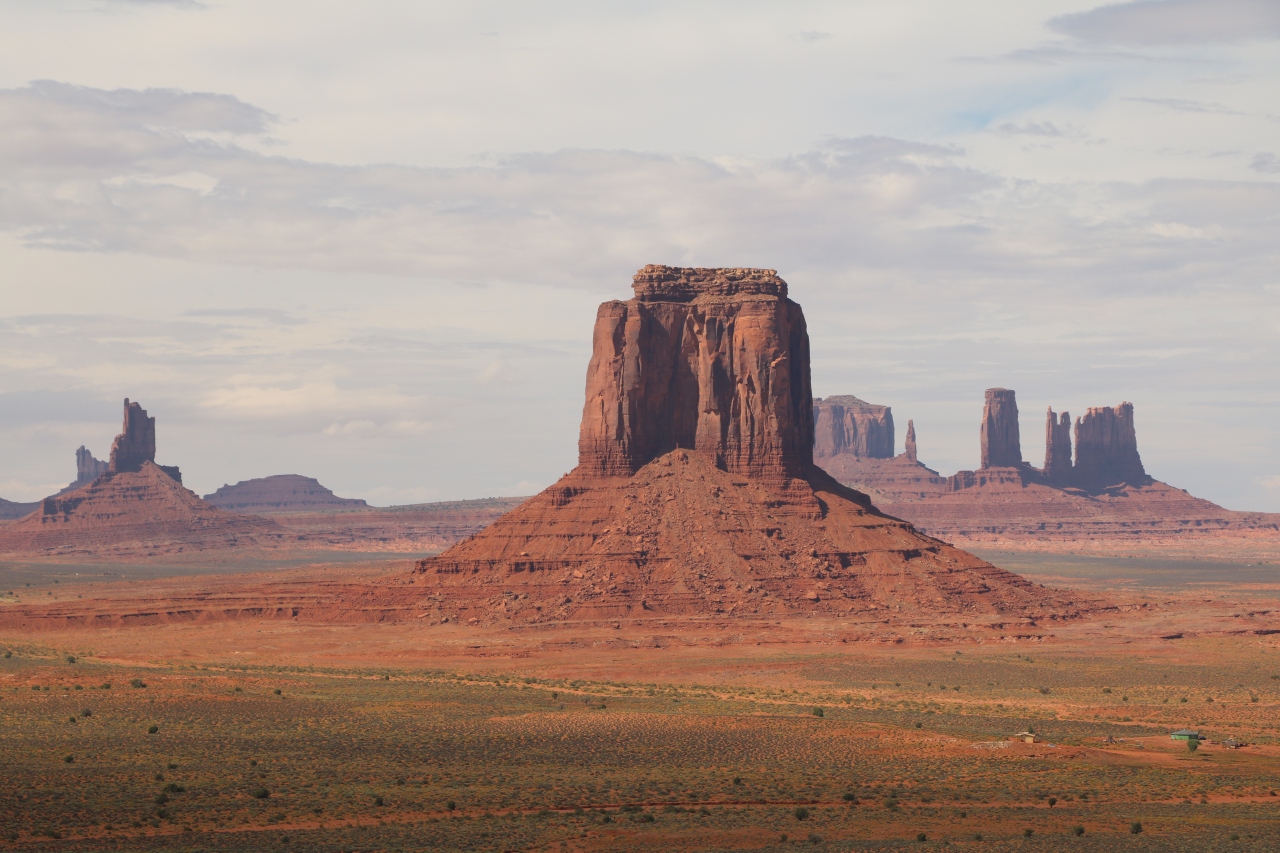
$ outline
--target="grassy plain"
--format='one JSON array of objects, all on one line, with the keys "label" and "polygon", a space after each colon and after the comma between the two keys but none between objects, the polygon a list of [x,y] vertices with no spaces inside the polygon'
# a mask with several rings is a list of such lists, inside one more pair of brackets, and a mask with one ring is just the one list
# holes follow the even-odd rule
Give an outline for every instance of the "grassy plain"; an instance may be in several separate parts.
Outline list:
[{"label": "grassy plain", "polygon": [[[831,625],[689,626],[682,644],[649,628],[601,626],[485,634],[458,626],[304,624],[267,620],[0,635],[0,850],[565,850],[1120,850],[1259,851],[1280,849],[1280,634],[1207,631],[1166,639],[1111,615],[1090,626],[1064,626],[1040,642],[841,643]],[[1233,736],[1249,744],[1237,751],[1210,741],[1193,753],[1167,735],[1183,725],[1198,728],[1213,742]],[[1232,606],[1222,605],[1212,621],[1188,609],[1179,626],[1232,621]],[[1042,739],[1033,745],[1008,739],[1027,728]]]}]

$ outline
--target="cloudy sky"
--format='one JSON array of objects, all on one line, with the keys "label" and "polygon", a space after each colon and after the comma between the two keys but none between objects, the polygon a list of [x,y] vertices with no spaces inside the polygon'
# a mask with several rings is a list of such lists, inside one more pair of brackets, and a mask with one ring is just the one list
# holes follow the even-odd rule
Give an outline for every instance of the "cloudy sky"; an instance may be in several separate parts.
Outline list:
[{"label": "cloudy sky", "polygon": [[1145,0],[1098,6],[1096,0],[840,0],[836,2],[430,2],[7,0],[0,7],[0,498],[33,501],[72,480],[78,444],[105,457],[127,395],[158,417],[159,462],[179,465],[194,491],[279,472],[313,475],[339,493],[385,504],[534,492],[573,466],[592,318],[602,299],[628,297],[632,271],[647,263],[776,267],[810,318],[816,394],[850,393],[893,407],[901,432],[915,418],[922,460],[945,473],[976,466],[982,389],[998,385],[1018,390],[1026,459],[1041,463],[1044,411],[1135,402],[1141,453],[1151,474],[1234,509],[1280,509],[1280,6],[1273,0]]}]

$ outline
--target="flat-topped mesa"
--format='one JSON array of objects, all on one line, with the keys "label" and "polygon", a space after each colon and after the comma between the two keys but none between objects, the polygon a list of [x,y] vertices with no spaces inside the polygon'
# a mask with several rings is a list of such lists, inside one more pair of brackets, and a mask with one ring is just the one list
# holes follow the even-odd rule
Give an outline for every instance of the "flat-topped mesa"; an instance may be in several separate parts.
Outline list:
[{"label": "flat-topped mesa", "polygon": [[77,488],[92,482],[108,471],[110,467],[107,461],[96,459],[93,454],[82,444],[76,451],[77,476],[71,487]]},{"label": "flat-topped mesa", "polygon": [[647,265],[633,276],[633,288],[636,299],[642,302],[690,302],[700,298],[759,296],[771,296],[786,300],[788,296],[788,284],[776,274],[776,270],[745,268],[685,268],[660,265]]},{"label": "flat-topped mesa", "polygon": [[850,395],[838,395],[825,398],[815,398],[813,402],[815,430],[814,458],[819,459],[845,454],[861,458],[892,458],[894,454],[894,425],[890,407],[871,404]]},{"label": "flat-topped mesa", "polygon": [[[109,473],[135,472],[140,470],[145,462],[155,462],[155,417],[149,417],[140,404],[125,398],[123,406],[124,414],[122,431],[113,442],[110,454]],[[177,466],[157,466],[180,484],[181,475]]]},{"label": "flat-topped mesa", "polygon": [[1072,467],[1071,420],[1069,413],[1064,411],[1058,419],[1050,406],[1047,413],[1046,430],[1046,446],[1043,473],[1050,482],[1057,484],[1067,484],[1071,481]]},{"label": "flat-topped mesa", "polygon": [[812,466],[814,436],[807,329],[801,307],[787,298],[787,285],[773,270],[681,268],[651,265],[639,270],[633,281],[636,296],[632,300],[604,302],[597,312],[579,443],[579,468],[588,476],[630,476],[657,457],[679,448],[697,451],[724,471],[776,481],[804,476]]},{"label": "flat-topped mesa", "polygon": [[1014,390],[1000,388],[986,389],[981,434],[981,470],[996,467],[1020,467],[1023,463],[1020,446],[1018,412]]},{"label": "flat-topped mesa", "polygon": [[1091,407],[1075,422],[1075,444],[1076,460],[1073,473],[1073,481],[1081,487],[1094,490],[1120,484],[1141,485],[1149,481],[1137,449],[1133,404],[1127,402],[1114,407]]}]

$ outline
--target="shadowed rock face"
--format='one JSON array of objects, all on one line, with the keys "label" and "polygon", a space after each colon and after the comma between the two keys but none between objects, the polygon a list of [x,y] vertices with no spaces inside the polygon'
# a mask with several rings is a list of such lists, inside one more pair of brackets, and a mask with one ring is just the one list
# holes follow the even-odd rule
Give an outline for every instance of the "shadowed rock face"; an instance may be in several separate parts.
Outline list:
[{"label": "shadowed rock face", "polygon": [[814,399],[815,444],[813,457],[820,459],[847,453],[857,457],[887,459],[894,455],[894,425],[890,407],[871,404],[852,396],[844,395]]},{"label": "shadowed rock face", "polygon": [[155,462],[155,418],[147,416],[146,411],[137,403],[124,399],[124,417],[122,431],[114,440],[110,451],[109,464],[110,470],[114,473],[140,470],[142,463],[146,461]]},{"label": "shadowed rock face", "polygon": [[981,428],[981,468],[1006,467],[1018,467],[1022,465],[1017,405],[1014,391],[1000,388],[987,389]]},{"label": "shadowed rock face", "polygon": [[631,476],[648,462],[678,448],[698,452],[727,472],[779,480],[802,474],[812,463],[813,423],[808,365],[809,343],[802,309],[787,298],[787,284],[770,269],[694,269],[649,265],[633,278],[634,299],[601,304],[596,320],[579,443],[579,466],[584,472],[601,476]]},{"label": "shadowed rock face", "polygon": [[1094,489],[1125,483],[1140,485],[1149,481],[1137,449],[1133,404],[1123,401],[1119,406],[1089,408],[1084,416],[1077,419],[1075,427],[1076,459],[1073,475],[1074,481],[1083,488]]},{"label": "shadowed rock face", "polygon": [[82,445],[76,450],[77,472],[76,480],[71,485],[71,489],[86,485],[108,471],[110,466],[108,462],[96,459],[88,449]]},{"label": "shadowed rock face", "polygon": [[1048,480],[1056,484],[1067,484],[1071,481],[1072,469],[1071,421],[1069,412],[1063,412],[1059,418],[1055,420],[1055,414],[1050,406],[1047,413],[1046,430],[1046,447],[1043,473]]}]

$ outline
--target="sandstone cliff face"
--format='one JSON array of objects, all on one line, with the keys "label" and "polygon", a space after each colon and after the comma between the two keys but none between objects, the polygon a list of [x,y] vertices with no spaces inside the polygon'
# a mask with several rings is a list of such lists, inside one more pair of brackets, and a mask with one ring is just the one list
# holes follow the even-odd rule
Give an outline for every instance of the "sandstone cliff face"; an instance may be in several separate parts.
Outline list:
[{"label": "sandstone cliff face", "polygon": [[814,413],[815,433],[814,456],[818,460],[846,453],[857,457],[887,459],[894,456],[894,425],[890,407],[871,404],[850,395],[842,395],[814,399]]},{"label": "sandstone cliff face", "polygon": [[1043,473],[1047,479],[1056,484],[1070,484],[1072,472],[1071,420],[1068,412],[1063,412],[1059,418],[1055,419],[1055,414],[1050,406],[1047,413],[1046,430],[1046,447]]},{"label": "sandstone cliff face", "polygon": [[909,419],[908,424],[905,441],[905,449],[904,454],[908,462],[913,463],[918,463],[918,456],[916,436],[913,420]]},{"label": "sandstone cliff face", "polygon": [[1143,467],[1137,447],[1133,405],[1127,401],[1115,407],[1089,408],[1084,416],[1077,419],[1075,427],[1076,459],[1073,475],[1074,482],[1082,488],[1098,489],[1120,484],[1140,485],[1150,481]]},{"label": "sandstone cliff face", "polygon": [[1018,467],[1022,465],[1017,404],[1014,391],[1000,388],[986,389],[981,435],[981,468],[1004,467]]},{"label": "sandstone cliff face", "polygon": [[694,450],[725,471],[780,481],[803,473],[812,463],[813,429],[806,325],[800,307],[787,298],[787,284],[771,270],[678,268],[650,265],[633,278],[634,299],[603,303],[597,314],[579,442],[579,465],[585,473],[603,476],[631,476],[645,464],[677,448]]}]

